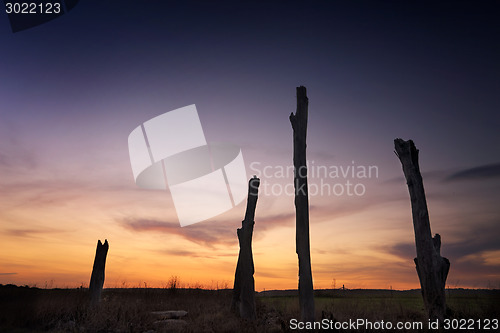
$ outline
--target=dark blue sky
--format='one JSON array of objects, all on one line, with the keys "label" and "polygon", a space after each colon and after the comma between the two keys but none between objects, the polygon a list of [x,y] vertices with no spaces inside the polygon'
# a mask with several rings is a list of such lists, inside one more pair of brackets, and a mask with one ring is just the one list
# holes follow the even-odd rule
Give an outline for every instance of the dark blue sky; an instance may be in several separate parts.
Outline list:
[{"label": "dark blue sky", "polygon": [[[295,110],[295,86],[307,86],[309,99],[308,157],[324,165],[351,164],[378,165],[380,177],[367,183],[367,201],[356,201],[340,198],[341,204],[329,204],[330,197],[311,202],[320,220],[336,220],[359,211],[375,218],[373,224],[385,229],[390,220],[407,232],[405,239],[387,235],[387,246],[411,258],[412,240],[409,202],[399,162],[393,153],[393,138],[413,139],[419,149],[434,229],[447,231],[453,278],[484,286],[488,275],[500,280],[498,268],[500,245],[495,245],[499,230],[498,190],[500,170],[500,31],[498,1],[444,1],[413,3],[398,1],[256,1],[249,2],[191,1],[175,4],[157,0],[138,1],[81,1],[72,11],[48,23],[12,34],[6,14],[0,16],[0,196],[5,205],[0,220],[6,230],[43,230],[43,219],[68,214],[66,198],[77,198],[69,212],[89,211],[87,198],[100,196],[87,193],[88,186],[116,202],[92,203],[102,217],[120,221],[161,219],[165,212],[148,213],[130,203],[146,194],[137,191],[131,174],[126,137],[137,125],[162,113],[195,103],[208,141],[230,141],[241,146],[247,167],[253,162],[274,166],[291,164],[292,139],[288,115]],[[292,221],[290,198],[271,198],[258,202],[268,220],[277,215],[284,221],[277,229]],[[54,211],[43,212],[27,204],[34,188],[50,198]],[[467,259],[482,255],[481,279],[467,275]],[[125,187],[124,191],[109,196],[107,190]],[[462,270],[453,271],[453,260],[460,261]],[[193,240],[180,231],[176,229],[177,237]],[[443,252],[446,256],[447,237],[443,235]],[[72,192],[82,186],[85,195]],[[371,282],[363,286],[379,286],[382,282]],[[31,211],[37,211],[40,217],[32,219]],[[473,242],[466,237],[477,231]],[[56,230],[62,224],[56,223],[49,230]],[[95,236],[86,231],[93,245]],[[370,228],[361,222],[356,228]],[[347,229],[345,240],[352,236]]]},{"label": "dark blue sky", "polygon": [[[153,104],[168,109],[194,103],[206,105],[200,110],[215,116],[218,111],[231,121],[258,119],[262,127],[281,118],[278,102],[289,101],[293,107],[290,91],[302,84],[309,88],[313,105],[319,106],[315,113],[324,127],[342,124],[337,130],[342,138],[353,130],[375,136],[380,132],[388,133],[388,143],[395,136],[408,136],[426,144],[443,140],[448,147],[452,142],[471,151],[474,158],[486,158],[488,162],[497,162],[490,152],[487,158],[478,147],[483,140],[497,142],[500,77],[497,9],[487,2],[481,5],[457,2],[412,5],[393,2],[273,2],[234,3],[230,2],[189,2],[182,5],[168,5],[161,1],[91,1],[78,4],[75,10],[47,24],[14,34],[9,32],[5,15],[1,34],[4,64],[2,86],[3,101],[27,100],[41,101],[46,99],[75,105],[132,99],[138,104]],[[98,107],[82,109],[66,107],[26,108],[20,112],[28,117],[102,117],[103,110]],[[135,111],[109,107],[104,113],[124,117]],[[464,160],[461,164],[472,165],[472,161]]]}]

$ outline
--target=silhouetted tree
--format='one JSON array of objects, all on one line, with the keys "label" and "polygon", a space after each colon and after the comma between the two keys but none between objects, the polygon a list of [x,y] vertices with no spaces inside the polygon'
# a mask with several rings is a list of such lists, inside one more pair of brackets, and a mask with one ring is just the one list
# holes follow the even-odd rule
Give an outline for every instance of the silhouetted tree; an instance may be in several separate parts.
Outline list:
[{"label": "silhouetted tree", "polygon": [[300,306],[301,320],[305,322],[310,322],[314,321],[314,303],[313,286],[311,266],[310,251],[308,190],[306,156],[306,146],[308,111],[308,100],[305,87],[301,86],[296,88],[297,98],[297,107],[295,116],[292,112],[289,118],[293,129],[294,146],[293,151],[294,175],[295,198],[296,218],[296,252],[298,256],[299,268],[299,302]]},{"label": "silhouetted tree", "polygon": [[237,229],[237,234],[240,248],[239,253],[235,276],[231,309],[235,312],[239,311],[241,317],[247,319],[254,320],[256,317],[254,274],[254,266],[252,250],[252,239],[254,224],[254,220],[256,205],[258,197],[258,188],[260,184],[260,179],[255,176],[249,180],[249,185],[246,211],[244,220],[242,222],[242,227]]},{"label": "silhouetted tree", "polygon": [[401,162],[409,191],[411,202],[417,256],[414,260],[421,287],[424,302],[429,318],[433,320],[438,319],[442,321],[444,319],[446,311],[445,290],[446,279],[449,271],[450,263],[448,259],[440,256],[441,237],[437,233],[434,238],[432,236],[426,199],[423,183],[419,167],[418,158],[419,151],[415,146],[412,140],[405,141],[401,139],[394,139],[395,152]]},{"label": "silhouetted tree", "polygon": [[103,287],[105,278],[105,267],[107,254],[109,247],[108,241],[106,239],[103,245],[100,240],[98,240],[91,278],[89,287],[91,300],[91,304],[95,305],[100,302]]}]

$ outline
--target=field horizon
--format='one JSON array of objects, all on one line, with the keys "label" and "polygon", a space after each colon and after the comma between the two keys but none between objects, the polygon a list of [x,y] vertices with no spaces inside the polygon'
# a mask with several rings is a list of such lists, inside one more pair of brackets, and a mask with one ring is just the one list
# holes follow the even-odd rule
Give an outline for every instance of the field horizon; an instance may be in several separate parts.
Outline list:
[{"label": "field horizon", "polygon": [[[184,288],[104,288],[99,306],[91,307],[88,288],[57,288],[47,289],[26,286],[0,285],[0,332],[206,332],[294,332],[292,323],[300,317],[297,290],[269,290],[256,292],[256,305],[257,317],[255,321],[244,320],[229,310],[233,294],[230,288],[218,289]],[[313,291],[316,305],[315,317],[316,321],[341,322],[362,319],[372,322],[409,323],[428,323],[420,289],[404,290],[376,289],[318,289]],[[468,320],[481,321],[498,319],[500,315],[500,289],[477,289],[451,288],[446,290],[449,318],[453,320]],[[186,315],[178,318],[157,316],[170,311],[179,312],[186,311]],[[362,329],[357,328],[356,332],[379,332],[382,330]],[[397,332],[415,332],[415,328]],[[425,327],[417,331],[426,331]]]},{"label": "field horizon", "polygon": [[[218,288],[216,283],[215,285],[208,285],[196,284],[187,287],[179,286],[174,287],[166,285],[162,287],[149,287],[146,282],[146,287],[133,286],[121,287],[103,287],[103,291],[108,290],[164,290],[168,289],[183,290],[201,290],[214,291],[233,290],[233,288],[226,287],[226,284],[220,284],[224,287]],[[357,292],[361,291],[368,292],[409,292],[421,292],[420,288],[401,289],[381,288],[344,288],[314,288],[314,292]],[[31,285],[27,284],[21,285],[9,283],[5,284],[0,284],[0,288],[10,288],[8,287],[35,289],[48,290],[88,290],[88,285],[84,285],[77,287],[40,287],[35,284]],[[273,294],[278,292],[279,296],[293,296],[294,293],[298,293],[298,289],[289,288],[279,289],[264,289],[260,291],[255,291],[256,295],[277,296]],[[500,288],[493,287],[489,288],[446,287],[445,290],[447,295],[451,292],[500,292]]]}]

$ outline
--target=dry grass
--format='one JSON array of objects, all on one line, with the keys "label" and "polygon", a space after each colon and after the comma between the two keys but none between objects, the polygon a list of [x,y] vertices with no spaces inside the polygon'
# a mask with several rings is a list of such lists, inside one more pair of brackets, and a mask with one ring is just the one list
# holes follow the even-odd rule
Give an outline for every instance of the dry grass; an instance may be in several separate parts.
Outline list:
[{"label": "dry grass", "polygon": [[[299,317],[298,299],[293,292],[277,296],[269,293],[260,293],[257,298],[257,320],[253,322],[243,321],[229,311],[232,294],[232,290],[213,290],[169,288],[161,289],[144,288],[128,289],[104,289],[102,303],[96,308],[89,307],[89,299],[86,289],[45,289],[10,287],[2,286],[0,290],[0,332],[128,332],[132,333],[175,332],[290,332],[290,319]],[[349,291],[340,292],[316,291],[316,318],[333,318],[339,321],[362,318],[374,321],[426,321],[421,298],[418,292],[403,292]],[[452,317],[459,318],[499,318],[500,291],[453,291],[447,302],[454,310]],[[187,310],[188,314],[183,320],[159,323],[151,312],[162,310]]]}]

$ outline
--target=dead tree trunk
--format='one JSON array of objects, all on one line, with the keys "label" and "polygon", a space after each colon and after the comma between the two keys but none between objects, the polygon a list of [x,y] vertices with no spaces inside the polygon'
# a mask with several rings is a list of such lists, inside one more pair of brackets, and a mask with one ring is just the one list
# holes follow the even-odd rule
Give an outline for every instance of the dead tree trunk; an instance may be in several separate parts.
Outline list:
[{"label": "dead tree trunk", "polygon": [[249,186],[246,211],[244,220],[242,222],[242,228],[237,229],[237,233],[240,249],[235,275],[233,294],[233,298],[231,306],[232,311],[236,312],[239,310],[240,317],[246,319],[255,320],[256,316],[254,274],[254,266],[252,250],[252,239],[254,224],[254,220],[256,205],[258,197],[258,188],[260,184],[260,179],[255,176],[249,180]]},{"label": "dead tree trunk", "polygon": [[94,305],[98,304],[100,301],[105,278],[105,266],[107,254],[109,247],[107,240],[106,239],[103,245],[100,240],[98,240],[95,258],[93,266],[89,288],[90,292],[91,304]]},{"label": "dead tree trunk", "polygon": [[412,140],[406,141],[399,139],[394,140],[396,154],[400,160],[407,183],[411,201],[413,221],[417,254],[417,258],[414,259],[418,276],[420,281],[425,307],[427,311],[429,319],[433,320],[437,319],[441,321],[444,319],[446,311],[445,294],[445,285],[450,265],[449,259],[441,257],[440,253],[441,239],[439,234],[436,234],[434,238],[432,236],[424,188],[418,161],[418,152]]},{"label": "dead tree trunk", "polygon": [[308,113],[308,100],[305,87],[301,86],[296,88],[297,98],[297,107],[296,114],[291,113],[289,118],[293,129],[294,147],[293,159],[294,165],[295,209],[296,207],[296,252],[298,256],[299,268],[299,302],[300,306],[301,320],[305,322],[314,322],[314,300],[310,253],[309,218],[307,170],[306,159],[306,144]]}]

